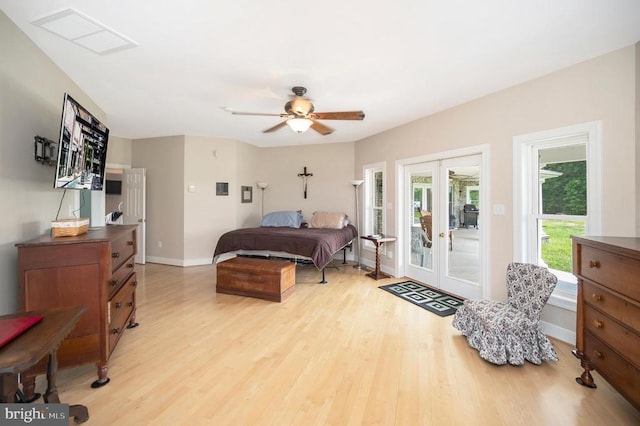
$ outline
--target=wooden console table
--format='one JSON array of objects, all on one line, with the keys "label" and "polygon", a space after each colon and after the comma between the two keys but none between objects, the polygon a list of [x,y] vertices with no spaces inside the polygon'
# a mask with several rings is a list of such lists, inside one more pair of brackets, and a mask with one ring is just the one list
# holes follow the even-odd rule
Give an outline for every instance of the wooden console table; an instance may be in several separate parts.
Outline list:
[{"label": "wooden console table", "polygon": [[386,278],[390,278],[391,276],[387,274],[380,271],[380,255],[379,250],[382,245],[387,242],[395,242],[397,238],[388,236],[384,237],[362,236],[360,238],[373,242],[375,246],[376,260],[375,266],[375,270],[365,275],[377,280]]},{"label": "wooden console table", "polygon": [[[39,362],[43,357],[48,356],[47,365],[47,389],[43,397],[45,403],[60,403],[56,385],[57,363],[57,349],[67,335],[71,332],[86,309],[84,306],[48,309],[3,316],[0,319],[16,318],[39,314],[45,316],[40,322],[20,335],[0,349],[0,401],[6,403],[14,404],[18,387],[18,374]],[[69,415],[74,418],[76,423],[81,423],[89,419],[88,409],[82,405],[70,405],[69,410]]]}]

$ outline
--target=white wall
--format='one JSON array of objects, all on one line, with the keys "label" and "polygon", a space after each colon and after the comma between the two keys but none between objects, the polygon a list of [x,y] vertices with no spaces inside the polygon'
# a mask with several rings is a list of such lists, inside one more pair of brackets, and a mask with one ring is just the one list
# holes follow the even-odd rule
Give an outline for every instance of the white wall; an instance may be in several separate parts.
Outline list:
[{"label": "white wall", "polygon": [[154,138],[135,140],[133,144],[132,162],[133,168],[146,168],[146,257],[148,261],[172,264],[178,264],[184,257],[184,223],[185,211],[183,203],[184,195],[185,169],[185,136],[171,136],[162,138]]},{"label": "white wall", "polygon": [[[202,137],[187,136],[185,141],[184,170],[185,175],[184,202],[185,221],[184,226],[184,265],[210,264],[218,238],[225,232],[237,228],[237,222],[243,220],[238,214],[240,210],[240,185],[247,185],[246,179],[240,180],[237,176],[238,160],[237,145],[245,145],[232,140]],[[228,196],[216,196],[216,182],[228,183]],[[245,154],[244,158],[250,159],[251,155]],[[194,192],[188,192],[191,186]]]},{"label": "white wall", "polygon": [[[483,144],[491,147],[491,203],[508,206],[505,216],[487,218],[495,231],[490,237],[491,271],[491,297],[505,298],[504,271],[512,256],[512,139],[515,135],[602,119],[604,144],[603,157],[603,233],[610,235],[640,235],[640,198],[638,193],[640,150],[640,47],[631,46],[354,143],[259,149],[238,142],[180,136],[133,141],[130,159],[126,140],[115,143],[108,153],[108,162],[147,168],[147,254],[154,259],[188,264],[206,259],[212,254],[217,234],[229,229],[257,224],[260,209],[259,190],[254,186],[254,203],[242,205],[237,198],[228,198],[230,210],[224,212],[210,200],[186,197],[187,180],[193,180],[204,190],[217,179],[228,177],[232,194],[237,194],[240,185],[253,185],[261,179],[271,185],[265,192],[265,211],[302,209],[307,221],[314,210],[345,210],[352,217],[354,209],[353,188],[348,182],[361,174],[362,165],[387,161],[387,200],[395,201],[394,160]],[[62,192],[52,189],[54,169],[33,161],[33,136],[40,135],[56,140],[59,129],[63,92],[67,92],[108,125],[103,112],[21,32],[0,12],[0,126],[0,196],[4,207],[0,212],[0,315],[17,310],[16,243],[49,231],[49,221],[55,217]],[[548,306],[544,319],[562,328],[574,328],[574,314]],[[302,198],[302,181],[297,176],[305,165],[314,175],[309,181],[308,199]],[[210,157],[198,153],[220,149],[220,154],[234,161],[221,167]],[[78,205],[77,193],[68,191],[65,204]],[[388,216],[389,224],[396,222],[394,205]],[[393,262],[383,258],[386,267],[393,267]],[[207,238],[198,241],[197,229]]]},{"label": "white wall", "polygon": [[[266,148],[261,151],[261,157],[265,171],[261,179],[268,182],[269,186],[265,191],[265,213],[272,211],[285,210],[302,210],[305,221],[310,220],[314,211],[332,211],[345,212],[353,219],[355,212],[354,190],[350,182],[354,177],[353,171],[354,163],[354,143],[337,143],[339,144],[295,146],[272,148]],[[303,196],[303,180],[297,175],[303,172],[305,165],[308,173],[313,173],[313,177],[308,177],[307,198]]]},{"label": "white wall", "polygon": [[[55,219],[64,190],[53,190],[55,167],[42,165],[34,160],[34,136],[38,135],[53,140],[58,140],[64,92],[67,92],[108,126],[103,111],[11,22],[4,13],[0,12],[0,198],[2,205],[0,212],[0,315],[15,312],[17,308],[17,254],[16,243],[36,237],[50,230],[50,221]],[[79,191],[67,191],[59,218],[69,217],[69,207],[75,210],[79,207]]]},{"label": "white wall", "polygon": [[[211,263],[214,250],[220,235],[236,228],[258,226],[260,221],[262,193],[255,183],[266,180],[270,186],[264,192],[265,213],[278,210],[302,210],[306,220],[310,219],[315,210],[343,211],[353,218],[354,210],[354,193],[349,181],[353,179],[354,143],[274,148],[260,148],[237,141],[216,138],[188,136],[133,140],[133,167],[147,168],[147,261],[185,266]],[[301,173],[305,165],[313,174],[308,183],[308,198],[303,197]],[[252,203],[241,203],[240,186],[252,186],[253,198]],[[229,183],[229,196],[216,196],[216,182]]]},{"label": "white wall", "polygon": [[[602,182],[603,196],[603,235],[636,236],[638,190],[636,149],[637,141],[636,82],[638,76],[636,46],[631,46],[450,109],[357,142],[356,147],[356,170],[360,170],[364,164],[387,161],[387,202],[394,202],[396,185],[394,164],[395,160],[486,144],[490,147],[490,205],[501,204],[506,205],[506,214],[482,219],[491,221],[490,250],[490,297],[498,299],[506,299],[504,271],[513,257],[512,213],[513,197],[513,136],[598,120],[603,122]],[[563,328],[575,330],[575,314],[549,305],[545,310],[545,319]],[[396,205],[387,215],[388,223],[395,223]],[[392,260],[384,258],[382,263],[393,268]]]}]

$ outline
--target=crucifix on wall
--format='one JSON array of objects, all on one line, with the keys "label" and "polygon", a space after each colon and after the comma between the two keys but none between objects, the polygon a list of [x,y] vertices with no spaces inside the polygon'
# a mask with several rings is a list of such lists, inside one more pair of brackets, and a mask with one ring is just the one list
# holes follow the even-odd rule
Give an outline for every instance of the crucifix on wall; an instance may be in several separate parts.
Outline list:
[{"label": "crucifix on wall", "polygon": [[307,188],[308,178],[314,175],[312,174],[314,173],[309,173],[307,172],[307,168],[305,165],[303,173],[300,173],[297,175],[303,179],[303,187],[304,197],[306,200],[307,196]]}]

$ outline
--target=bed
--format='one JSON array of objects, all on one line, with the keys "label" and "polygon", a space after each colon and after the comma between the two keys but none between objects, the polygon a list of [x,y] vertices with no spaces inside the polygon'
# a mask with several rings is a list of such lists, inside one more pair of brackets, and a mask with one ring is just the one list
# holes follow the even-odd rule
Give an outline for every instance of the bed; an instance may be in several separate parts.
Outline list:
[{"label": "bed", "polygon": [[[227,232],[220,237],[215,250],[213,258],[214,263],[236,255],[284,258],[296,261],[302,260],[311,262],[317,269],[322,271],[322,283],[326,283],[324,269],[332,260],[334,255],[341,250],[346,250],[357,236],[357,231],[355,227],[347,222],[345,214],[341,222],[318,222],[315,213],[308,227],[298,224],[294,221],[287,226],[263,226],[268,222],[263,219],[261,227],[239,229]],[[283,224],[279,220],[276,225]],[[328,225],[320,227],[323,223]]]}]

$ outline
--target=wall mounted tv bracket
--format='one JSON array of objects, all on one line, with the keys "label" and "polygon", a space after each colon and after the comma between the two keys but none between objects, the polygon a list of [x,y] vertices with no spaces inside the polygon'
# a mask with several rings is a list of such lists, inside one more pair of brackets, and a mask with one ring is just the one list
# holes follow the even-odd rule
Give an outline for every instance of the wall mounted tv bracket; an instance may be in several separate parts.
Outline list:
[{"label": "wall mounted tv bracket", "polygon": [[34,159],[44,165],[55,166],[57,159],[58,147],[58,143],[43,137],[39,136],[34,136]]}]

